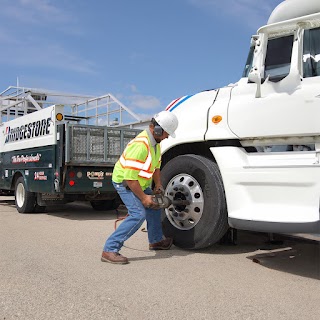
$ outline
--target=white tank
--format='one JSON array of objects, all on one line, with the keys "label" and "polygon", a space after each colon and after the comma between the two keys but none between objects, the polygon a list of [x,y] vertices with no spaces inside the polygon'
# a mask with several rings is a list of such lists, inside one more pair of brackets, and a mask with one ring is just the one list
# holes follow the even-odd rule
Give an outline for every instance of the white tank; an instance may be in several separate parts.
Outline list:
[{"label": "white tank", "polygon": [[269,24],[280,22],[286,20],[293,19],[295,18],[320,12],[320,0],[286,0],[281,3],[274,9],[269,18],[268,23]]}]

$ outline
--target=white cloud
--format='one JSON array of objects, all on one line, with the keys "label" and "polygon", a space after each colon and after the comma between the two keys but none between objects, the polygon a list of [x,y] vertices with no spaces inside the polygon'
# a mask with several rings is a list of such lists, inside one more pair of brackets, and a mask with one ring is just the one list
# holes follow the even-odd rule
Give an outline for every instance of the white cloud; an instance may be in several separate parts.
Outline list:
[{"label": "white cloud", "polygon": [[132,95],[128,97],[128,99],[131,105],[135,108],[137,107],[138,108],[146,110],[155,110],[155,109],[160,107],[161,105],[160,100],[157,98],[153,96],[147,96],[139,94],[135,94],[137,95]]},{"label": "white cloud", "polygon": [[82,73],[95,73],[95,67],[94,63],[68,51],[62,46],[58,44],[48,43],[36,43],[32,41],[29,42],[24,40],[10,43],[10,39],[6,39],[10,46],[4,46],[0,52],[0,58],[1,64],[9,64],[17,66],[48,68],[55,68],[74,71]]},{"label": "white cloud", "polygon": [[145,54],[136,52],[132,52],[129,56],[129,60],[133,63],[136,63],[134,62],[145,60],[146,58]]},{"label": "white cloud", "polygon": [[[74,23],[73,15],[65,10],[56,6],[53,1],[45,0],[20,0],[16,1],[6,0],[2,0],[0,15],[2,23],[0,27],[0,39],[2,47],[0,54],[0,65],[9,65],[21,67],[31,67],[36,66],[42,68],[55,68],[83,73],[95,73],[95,64],[91,61],[81,56],[81,53],[72,51],[69,47],[67,33],[74,35],[75,33],[80,34],[79,30]],[[59,32],[65,33],[59,38]]]},{"label": "white cloud", "polygon": [[139,92],[138,88],[135,84],[131,84],[125,86],[130,92],[126,94],[121,93],[116,95],[118,99],[125,103],[125,105],[138,114],[141,118],[145,119],[145,118],[149,119],[153,113],[157,112],[160,110],[164,109],[160,101],[157,97],[149,95],[144,95]]},{"label": "white cloud", "polygon": [[124,85],[124,89],[122,93],[115,93],[116,98],[120,100],[123,104],[131,110],[143,120],[150,120],[154,114],[164,109],[164,107],[158,98],[154,96],[141,94],[135,84],[128,85]]},{"label": "white cloud", "polygon": [[15,37],[13,37],[13,34],[8,30],[6,28],[0,27],[0,41],[2,46],[7,45],[17,45],[21,42]]},{"label": "white cloud", "polygon": [[72,15],[67,13],[59,8],[50,3],[50,1],[44,0],[22,0],[16,1],[4,0],[4,3],[1,4],[1,11],[0,15],[10,19],[24,23],[28,23],[39,24],[44,23],[48,24],[50,21],[55,24],[63,22],[67,22],[73,19]]},{"label": "white cloud", "polygon": [[133,93],[137,93],[138,91],[136,85],[132,84],[131,83],[130,88]]},{"label": "white cloud", "polygon": [[148,113],[138,113],[138,115],[142,121],[146,121],[151,120],[151,118],[159,111],[155,111],[152,113],[153,112],[146,114]]},{"label": "white cloud", "polygon": [[262,0],[197,0],[188,0],[189,4],[204,10],[209,13],[212,12],[223,11],[223,15],[228,15],[233,18],[236,18],[238,21],[251,27],[257,28],[262,25],[266,23],[269,16],[272,11],[282,0],[268,0],[270,1]]}]

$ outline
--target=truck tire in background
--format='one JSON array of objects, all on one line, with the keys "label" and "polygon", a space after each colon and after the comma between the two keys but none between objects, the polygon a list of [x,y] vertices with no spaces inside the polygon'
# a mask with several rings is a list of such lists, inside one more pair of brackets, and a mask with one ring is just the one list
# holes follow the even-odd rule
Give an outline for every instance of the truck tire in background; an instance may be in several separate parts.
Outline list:
[{"label": "truck tire in background", "polygon": [[178,199],[189,200],[190,204],[186,206],[171,206],[163,210],[162,216],[163,232],[166,237],[172,237],[175,245],[182,248],[189,249],[198,249],[207,247],[217,242],[221,239],[228,229],[227,210],[225,196],[222,179],[218,167],[216,163],[202,156],[190,154],[178,156],[167,163],[161,171],[162,182],[165,189],[165,195],[174,200]]},{"label": "truck tire in background", "polygon": [[34,193],[30,192],[27,191],[23,177],[22,176],[17,179],[15,186],[15,204],[17,209],[19,213],[29,213],[34,212],[35,207],[36,203],[36,198]]}]

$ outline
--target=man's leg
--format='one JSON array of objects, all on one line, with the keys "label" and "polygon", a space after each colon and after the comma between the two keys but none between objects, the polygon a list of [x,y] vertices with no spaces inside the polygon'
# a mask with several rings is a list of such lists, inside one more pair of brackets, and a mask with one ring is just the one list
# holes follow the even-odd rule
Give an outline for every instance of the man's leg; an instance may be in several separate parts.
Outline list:
[{"label": "man's leg", "polygon": [[148,237],[149,243],[155,243],[161,241],[163,238],[162,226],[161,221],[161,211],[160,209],[156,210],[152,209],[146,209],[146,217],[147,225]]},{"label": "man's leg", "polygon": [[145,219],[146,212],[141,202],[131,191],[126,189],[122,184],[114,184],[117,191],[128,210],[128,215],[115,231],[111,235],[106,241],[103,251],[109,253],[118,253],[126,240],[132,236],[141,226]]},{"label": "man's leg", "polygon": [[[149,249],[152,250],[165,250],[170,249],[170,248],[172,244],[172,240],[173,239],[169,238],[164,239],[162,230],[161,215],[161,210],[159,209],[156,210],[152,209],[146,209],[146,216],[147,226],[149,245]],[[149,188],[145,190],[146,195],[147,194],[151,194],[153,192]]]}]

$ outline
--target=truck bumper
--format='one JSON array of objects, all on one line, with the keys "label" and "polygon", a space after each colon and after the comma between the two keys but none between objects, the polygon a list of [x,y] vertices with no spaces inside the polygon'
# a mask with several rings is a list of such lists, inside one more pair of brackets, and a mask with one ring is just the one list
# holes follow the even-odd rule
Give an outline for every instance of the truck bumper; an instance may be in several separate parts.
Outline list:
[{"label": "truck bumper", "polygon": [[274,233],[293,233],[318,234],[320,231],[320,221],[309,222],[305,223],[284,223],[274,222],[258,221],[254,221],[244,220],[232,218],[228,218],[229,225],[236,229],[252,231]]}]

